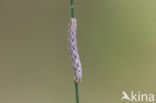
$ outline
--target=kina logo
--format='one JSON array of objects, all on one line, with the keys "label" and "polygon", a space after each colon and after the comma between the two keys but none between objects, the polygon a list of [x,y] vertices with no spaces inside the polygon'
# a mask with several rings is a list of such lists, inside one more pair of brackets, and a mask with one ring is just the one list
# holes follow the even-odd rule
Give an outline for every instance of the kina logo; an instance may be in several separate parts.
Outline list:
[{"label": "kina logo", "polygon": [[124,96],[121,97],[121,101],[125,101],[128,100],[126,101],[139,102],[153,102],[154,100],[154,94],[150,93],[149,94],[145,93],[131,91],[129,94],[129,95],[124,91],[122,91],[122,95]]}]

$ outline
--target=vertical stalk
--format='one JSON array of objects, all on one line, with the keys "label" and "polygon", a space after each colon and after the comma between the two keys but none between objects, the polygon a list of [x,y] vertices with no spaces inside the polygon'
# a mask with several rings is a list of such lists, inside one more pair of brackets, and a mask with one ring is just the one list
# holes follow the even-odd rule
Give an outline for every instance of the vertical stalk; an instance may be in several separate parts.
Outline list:
[{"label": "vertical stalk", "polygon": [[[76,103],[79,103],[79,98],[78,87],[78,83],[74,82],[75,84],[75,93],[76,99]],[[74,18],[74,0],[70,0],[70,4],[71,14],[71,18]]]},{"label": "vertical stalk", "polygon": [[[77,82],[73,82],[75,83],[75,93],[76,99],[76,103],[79,103],[79,98],[78,87],[78,83]],[[70,0],[70,4],[71,14],[71,18],[74,18],[74,0]]]},{"label": "vertical stalk", "polygon": [[78,83],[75,82],[75,91],[76,99],[76,103],[79,103],[79,99],[78,88]]},{"label": "vertical stalk", "polygon": [[71,18],[74,18],[74,0],[71,0],[70,2],[71,14]]}]

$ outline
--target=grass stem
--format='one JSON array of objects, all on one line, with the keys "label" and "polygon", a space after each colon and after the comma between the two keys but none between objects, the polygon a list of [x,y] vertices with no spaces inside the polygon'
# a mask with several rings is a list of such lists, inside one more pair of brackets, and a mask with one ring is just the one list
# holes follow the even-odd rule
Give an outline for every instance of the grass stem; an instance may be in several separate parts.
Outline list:
[{"label": "grass stem", "polygon": [[71,18],[74,18],[74,0],[71,0],[70,3],[71,14]]},{"label": "grass stem", "polygon": [[[78,87],[78,83],[74,82],[75,84],[75,93],[76,99],[76,103],[79,103],[79,98]],[[71,14],[71,18],[74,18],[74,0],[70,0],[70,4]]]},{"label": "grass stem", "polygon": [[79,103],[79,98],[78,87],[78,83],[75,83],[75,91],[76,99],[76,103]]}]

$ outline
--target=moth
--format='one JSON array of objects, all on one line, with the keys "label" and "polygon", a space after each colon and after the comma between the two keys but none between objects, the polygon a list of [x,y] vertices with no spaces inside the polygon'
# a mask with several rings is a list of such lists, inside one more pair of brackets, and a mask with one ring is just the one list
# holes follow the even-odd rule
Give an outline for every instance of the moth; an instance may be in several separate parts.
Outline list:
[{"label": "moth", "polygon": [[71,18],[69,25],[68,34],[68,46],[69,44],[68,48],[69,46],[69,51],[72,63],[72,67],[74,72],[74,82],[79,83],[82,79],[82,69],[80,60],[78,52],[77,43],[76,35],[77,25],[77,19],[75,18]]}]

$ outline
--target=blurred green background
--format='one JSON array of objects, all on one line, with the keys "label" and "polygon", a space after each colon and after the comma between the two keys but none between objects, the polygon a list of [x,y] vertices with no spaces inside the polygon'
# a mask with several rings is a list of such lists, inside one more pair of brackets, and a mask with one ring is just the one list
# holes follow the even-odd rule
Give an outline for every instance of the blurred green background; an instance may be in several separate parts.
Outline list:
[{"label": "blurred green background", "polygon": [[[156,94],[156,46],[156,0],[75,0],[75,15],[78,20],[78,33],[77,35],[79,52],[83,70],[83,80],[79,87],[80,99],[80,103],[121,103],[122,90],[129,92],[132,91],[139,91],[145,93],[152,93]],[[75,103],[75,97],[73,79],[73,73],[70,58],[68,51],[67,33],[68,29],[68,23],[70,19],[70,15],[69,0],[1,0],[0,3],[0,103]]]}]

